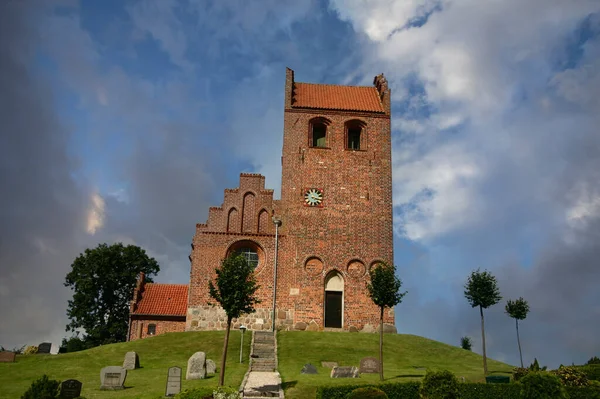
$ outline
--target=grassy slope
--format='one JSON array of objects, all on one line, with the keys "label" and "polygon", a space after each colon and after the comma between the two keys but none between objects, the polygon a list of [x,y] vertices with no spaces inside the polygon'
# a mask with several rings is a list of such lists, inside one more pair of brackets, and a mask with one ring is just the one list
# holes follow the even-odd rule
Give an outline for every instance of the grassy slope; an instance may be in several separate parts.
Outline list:
[{"label": "grassy slope", "polygon": [[[219,371],[224,337],[224,330],[216,332],[191,332],[166,334],[138,341],[108,345],[80,352],[57,355],[33,355],[27,356],[17,355],[16,363],[0,363],[0,398],[5,399],[20,398],[34,380],[46,373],[51,379],[62,380],[73,378],[80,380],[83,384],[82,395],[88,399],[99,398],[157,398],[164,395],[168,368],[172,366],[182,367],[182,389],[187,389],[205,386],[217,387],[218,383],[218,374],[204,380],[185,381],[188,358],[197,351],[204,351],[210,359],[214,360]],[[100,391],[100,371],[104,366],[122,365],[125,353],[129,351],[136,351],[140,358],[141,369],[129,370],[125,383],[126,389],[122,391]],[[232,331],[229,342],[225,384],[238,388],[247,369],[247,362],[239,364],[240,331]],[[247,360],[250,348],[251,334],[246,334],[244,338],[244,354]]]},{"label": "grassy slope", "polygon": [[[369,356],[378,357],[378,334],[322,332],[279,332],[278,337],[278,350],[279,368],[286,391],[286,398],[314,398],[317,385],[344,384],[379,383],[379,376],[375,374],[364,374],[358,379],[332,379],[328,376],[331,370],[321,367],[321,361],[337,361],[340,366],[358,366],[361,358]],[[419,379],[426,373],[419,368],[448,369],[460,377],[464,376],[467,381],[484,382],[482,357],[472,352],[414,335],[399,335],[385,334],[384,339],[384,372],[385,382],[398,382]],[[488,368],[491,373],[508,373],[513,367],[494,360],[488,359]],[[318,375],[304,375],[299,373],[306,362],[317,366]]]}]

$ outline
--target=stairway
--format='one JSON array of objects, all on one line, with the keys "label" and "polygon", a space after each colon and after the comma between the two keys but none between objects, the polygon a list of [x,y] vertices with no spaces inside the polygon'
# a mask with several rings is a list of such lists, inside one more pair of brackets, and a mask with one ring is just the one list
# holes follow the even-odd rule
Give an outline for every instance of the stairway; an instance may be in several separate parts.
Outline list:
[{"label": "stairway", "polygon": [[251,353],[250,371],[261,371],[272,372],[276,371],[277,365],[276,366],[275,343],[275,337],[273,332],[267,331],[255,331],[254,334],[253,345]]}]

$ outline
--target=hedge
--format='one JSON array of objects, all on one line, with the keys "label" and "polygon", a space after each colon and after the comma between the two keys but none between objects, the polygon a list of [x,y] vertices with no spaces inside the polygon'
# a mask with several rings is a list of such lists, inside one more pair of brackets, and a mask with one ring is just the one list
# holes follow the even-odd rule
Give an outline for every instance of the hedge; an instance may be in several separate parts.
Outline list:
[{"label": "hedge", "polygon": [[[391,383],[379,385],[355,385],[333,386],[322,386],[317,388],[317,399],[345,399],[348,394],[357,388],[373,386],[380,389],[386,393],[390,399],[420,399],[419,392],[421,382],[407,382],[403,383]],[[504,384],[461,383],[460,382],[459,387],[460,399],[521,399],[520,395],[521,385],[516,383]],[[571,399],[600,399],[600,390],[595,387],[585,387],[581,388],[573,387],[565,387]]]},{"label": "hedge", "polygon": [[596,364],[591,364],[593,365],[577,366],[576,367],[576,368],[584,372],[589,380],[593,380],[600,381],[600,365]]}]

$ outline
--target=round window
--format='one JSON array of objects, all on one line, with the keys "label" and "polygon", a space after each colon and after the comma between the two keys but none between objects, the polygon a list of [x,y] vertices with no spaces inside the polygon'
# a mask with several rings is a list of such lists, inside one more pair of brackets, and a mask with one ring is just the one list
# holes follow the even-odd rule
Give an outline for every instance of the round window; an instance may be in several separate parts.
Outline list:
[{"label": "round window", "polygon": [[259,259],[258,254],[256,250],[252,248],[248,247],[244,247],[233,251],[236,256],[242,255],[241,256],[245,257],[248,263],[254,268],[258,267]]}]

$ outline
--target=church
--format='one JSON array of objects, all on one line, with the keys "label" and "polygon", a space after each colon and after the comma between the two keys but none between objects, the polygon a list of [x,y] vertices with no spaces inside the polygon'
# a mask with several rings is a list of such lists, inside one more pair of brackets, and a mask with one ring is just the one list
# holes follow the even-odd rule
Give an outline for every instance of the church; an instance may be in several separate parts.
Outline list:
[{"label": "church", "polygon": [[[393,257],[391,135],[391,93],[384,75],[375,76],[372,86],[349,86],[295,82],[293,70],[286,68],[281,188],[281,199],[273,199],[273,190],[265,188],[265,176],[242,172],[237,188],[224,189],[223,205],[209,208],[207,223],[198,223],[191,244],[189,285],[146,283],[143,274],[139,277],[130,306],[129,341],[173,331],[217,330],[226,328],[226,315],[210,298],[208,286],[222,260],[232,254],[242,254],[254,266],[259,288],[257,294],[260,301],[254,313],[233,321],[233,328],[244,325],[251,330],[321,330],[375,332],[379,326],[379,309],[368,296],[366,285],[369,279],[369,270],[380,262],[392,263]],[[384,313],[384,332],[395,332],[393,308]]]}]

